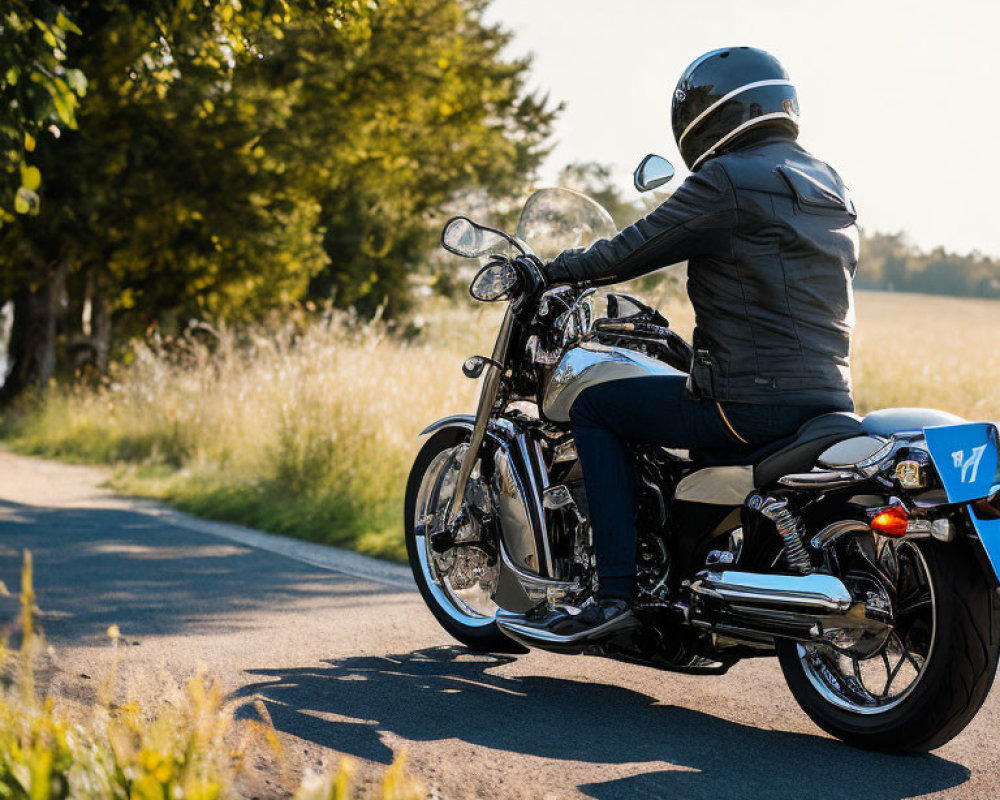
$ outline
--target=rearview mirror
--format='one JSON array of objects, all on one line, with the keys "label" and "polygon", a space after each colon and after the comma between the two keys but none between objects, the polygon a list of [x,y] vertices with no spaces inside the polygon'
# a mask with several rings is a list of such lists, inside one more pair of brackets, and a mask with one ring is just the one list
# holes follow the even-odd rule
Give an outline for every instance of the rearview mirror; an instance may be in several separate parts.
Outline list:
[{"label": "rearview mirror", "polygon": [[455,217],[447,222],[442,232],[441,244],[444,249],[456,255],[471,258],[490,254],[515,256],[523,255],[524,250],[516,240],[500,231],[480,225],[464,217]]},{"label": "rearview mirror", "polygon": [[454,254],[466,257],[476,257],[482,249],[482,236],[480,228],[470,220],[464,217],[457,217],[448,221],[442,232],[441,242],[443,247]]},{"label": "rearview mirror", "polygon": [[646,192],[657,188],[669,182],[675,176],[675,170],[673,166],[667,159],[655,154],[649,154],[640,162],[633,175],[635,188],[640,192]]}]

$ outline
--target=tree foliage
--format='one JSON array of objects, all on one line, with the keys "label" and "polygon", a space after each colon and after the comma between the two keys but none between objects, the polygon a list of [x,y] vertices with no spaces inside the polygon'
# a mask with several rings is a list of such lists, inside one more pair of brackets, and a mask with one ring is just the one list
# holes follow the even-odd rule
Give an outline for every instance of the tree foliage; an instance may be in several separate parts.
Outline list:
[{"label": "tree foliage", "polygon": [[320,203],[328,265],[311,283],[313,297],[334,296],[340,304],[357,306],[366,313],[387,300],[390,312],[406,303],[408,273],[424,259],[433,234],[426,220],[460,189],[479,187],[496,196],[523,191],[541,157],[554,114],[545,99],[524,92],[527,60],[505,61],[501,53],[511,34],[480,21],[485,2],[460,0],[408,0],[383,7],[371,20],[368,37],[330,40],[316,27],[304,26],[285,32],[283,41],[272,48],[273,56],[258,63],[258,77],[273,87],[287,87],[290,113],[287,123],[262,140],[260,145],[300,171],[302,183]]},{"label": "tree foliage", "polygon": [[[388,299],[390,312],[405,306],[408,272],[416,267],[430,239],[428,221],[454,193],[474,187],[501,194],[521,189],[541,157],[554,113],[545,99],[524,92],[527,60],[506,60],[502,53],[510,34],[482,22],[482,0],[338,0],[256,0],[89,0],[67,9],[39,4],[66,27],[51,55],[44,36],[14,58],[20,76],[50,57],[85,75],[86,93],[72,119],[39,138],[24,139],[25,130],[40,132],[59,113],[54,99],[9,115],[5,83],[3,133],[33,143],[28,189],[36,193],[35,215],[7,214],[0,230],[0,297],[21,301],[22,338],[51,349],[56,336],[71,349],[81,339],[138,333],[153,324],[174,328],[190,317],[245,318],[310,297],[329,297],[369,313]],[[25,147],[7,150],[6,172],[19,174]],[[32,353],[22,353],[21,368],[45,379],[52,369],[30,365]],[[108,341],[96,345],[100,363],[107,361]],[[13,194],[1,200],[15,213]]]},{"label": "tree foliage", "polygon": [[62,5],[53,2],[21,0],[6,0],[0,15],[0,52],[5,57],[0,65],[0,210],[0,226],[11,219],[12,213],[33,214],[38,212],[39,200],[37,192],[41,182],[41,172],[29,161],[37,140],[44,133],[58,134],[60,127],[76,128],[75,110],[86,91],[87,80],[81,69],[66,64],[67,37],[81,34],[80,30],[64,12]]}]

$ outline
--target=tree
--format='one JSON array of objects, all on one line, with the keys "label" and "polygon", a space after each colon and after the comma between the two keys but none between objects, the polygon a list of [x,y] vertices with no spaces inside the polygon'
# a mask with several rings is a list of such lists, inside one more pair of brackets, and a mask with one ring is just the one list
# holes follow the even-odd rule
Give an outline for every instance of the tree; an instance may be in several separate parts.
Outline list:
[{"label": "tree", "polygon": [[80,29],[67,17],[61,4],[42,1],[6,0],[0,16],[0,51],[4,56],[0,76],[0,228],[16,214],[35,214],[39,207],[38,189],[42,173],[29,161],[37,140],[42,135],[58,135],[60,127],[75,128],[75,108],[86,90],[86,78],[80,69],[66,64],[67,34],[80,35]]},{"label": "tree", "polygon": [[409,293],[408,274],[419,267],[436,232],[427,220],[461,189],[480,188],[493,195],[521,194],[528,185],[544,152],[556,110],[549,108],[547,98],[524,93],[528,60],[506,61],[501,53],[512,35],[481,20],[486,3],[479,0],[401,0],[372,15],[367,38],[329,40],[315,26],[299,26],[284,32],[283,40],[267,48],[272,54],[255,65],[260,78],[274,86],[291,87],[289,123],[261,140],[261,145],[301,171],[301,180],[320,204],[328,264],[312,281],[310,293],[313,298],[333,297],[338,304],[354,306],[366,314],[385,302],[390,315],[405,307]]},{"label": "tree", "polygon": [[17,218],[0,230],[0,299],[14,297],[13,373],[2,389],[7,399],[31,382],[45,382],[55,371],[57,344],[89,351],[100,368],[107,364],[112,331],[121,338],[155,325],[175,327],[191,316],[240,319],[313,296],[329,296],[369,313],[387,297],[390,312],[405,306],[408,271],[416,267],[429,241],[428,219],[456,192],[471,187],[510,193],[527,183],[542,154],[554,112],[544,99],[523,92],[526,60],[505,61],[500,53],[510,34],[483,23],[481,0],[384,0],[380,3],[157,0],[97,0],[78,7],[72,23],[85,33],[67,45],[66,57],[89,77],[87,96],[76,112],[77,128],[40,141],[33,156],[41,171],[39,216]]},{"label": "tree", "polygon": [[[117,314],[122,332],[136,331],[165,316],[258,310],[301,294],[324,259],[316,226],[317,204],[287,177],[282,166],[263,159],[252,145],[265,129],[245,100],[233,96],[232,84],[239,67],[261,56],[258,43],[267,31],[291,23],[289,3],[184,0],[132,3],[122,0],[103,0],[76,7],[72,26],[87,33],[67,43],[64,56],[89,76],[90,93],[69,127],[38,141],[33,158],[39,169],[36,185],[44,214],[14,217],[0,231],[0,302],[12,297],[15,313],[11,344],[13,371],[4,384],[2,397],[11,397],[31,382],[46,382],[55,370],[58,320],[72,311],[100,367],[107,363],[112,314]],[[301,16],[349,36],[364,36],[364,10],[339,13],[352,5],[345,1],[324,6],[300,3]],[[280,116],[283,99],[274,92],[261,102]]]},{"label": "tree", "polygon": [[856,285],[860,288],[879,289],[959,296],[1000,297],[1000,261],[984,257],[979,254],[959,255],[938,247],[928,254],[908,244],[902,233],[888,234],[876,233],[862,235],[860,259]]}]

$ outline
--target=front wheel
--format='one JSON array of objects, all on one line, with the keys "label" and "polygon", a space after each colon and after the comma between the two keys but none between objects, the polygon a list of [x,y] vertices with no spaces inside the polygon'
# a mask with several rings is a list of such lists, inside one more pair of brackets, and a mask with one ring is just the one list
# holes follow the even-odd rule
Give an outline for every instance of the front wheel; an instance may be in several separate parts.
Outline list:
[{"label": "front wheel", "polygon": [[[438,621],[450,635],[473,650],[481,652],[523,653],[527,650],[503,634],[495,623],[496,605],[493,600],[499,578],[499,565],[478,547],[458,546],[438,553],[431,546],[428,534],[437,519],[447,513],[452,500],[458,471],[468,435],[464,429],[446,428],[432,435],[419,452],[410,473],[405,496],[405,536],[409,563],[418,587],[425,602]],[[483,532],[463,529],[456,538],[477,539]],[[476,493],[479,477],[475,471],[469,481],[469,492]]]},{"label": "front wheel", "polygon": [[893,578],[891,632],[879,651],[859,659],[826,645],[779,642],[778,656],[787,684],[801,707],[815,723],[832,735],[852,745],[880,751],[926,751],[937,748],[956,736],[972,719],[985,700],[996,671],[1000,646],[1000,605],[991,578],[983,573],[967,541],[944,544],[929,540],[917,542],[905,540],[885,544],[879,566],[882,574]]}]

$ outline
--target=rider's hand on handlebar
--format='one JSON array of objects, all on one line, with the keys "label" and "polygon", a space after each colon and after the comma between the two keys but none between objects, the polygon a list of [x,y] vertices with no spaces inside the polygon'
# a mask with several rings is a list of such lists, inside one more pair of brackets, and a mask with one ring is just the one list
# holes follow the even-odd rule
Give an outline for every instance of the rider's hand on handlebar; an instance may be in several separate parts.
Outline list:
[{"label": "rider's hand on handlebar", "polygon": [[565,256],[582,252],[586,249],[581,247],[579,248],[572,248],[562,251],[558,256],[543,267],[546,277],[549,286],[570,284],[574,282],[567,276],[564,277],[565,270],[561,269],[561,262]]}]

